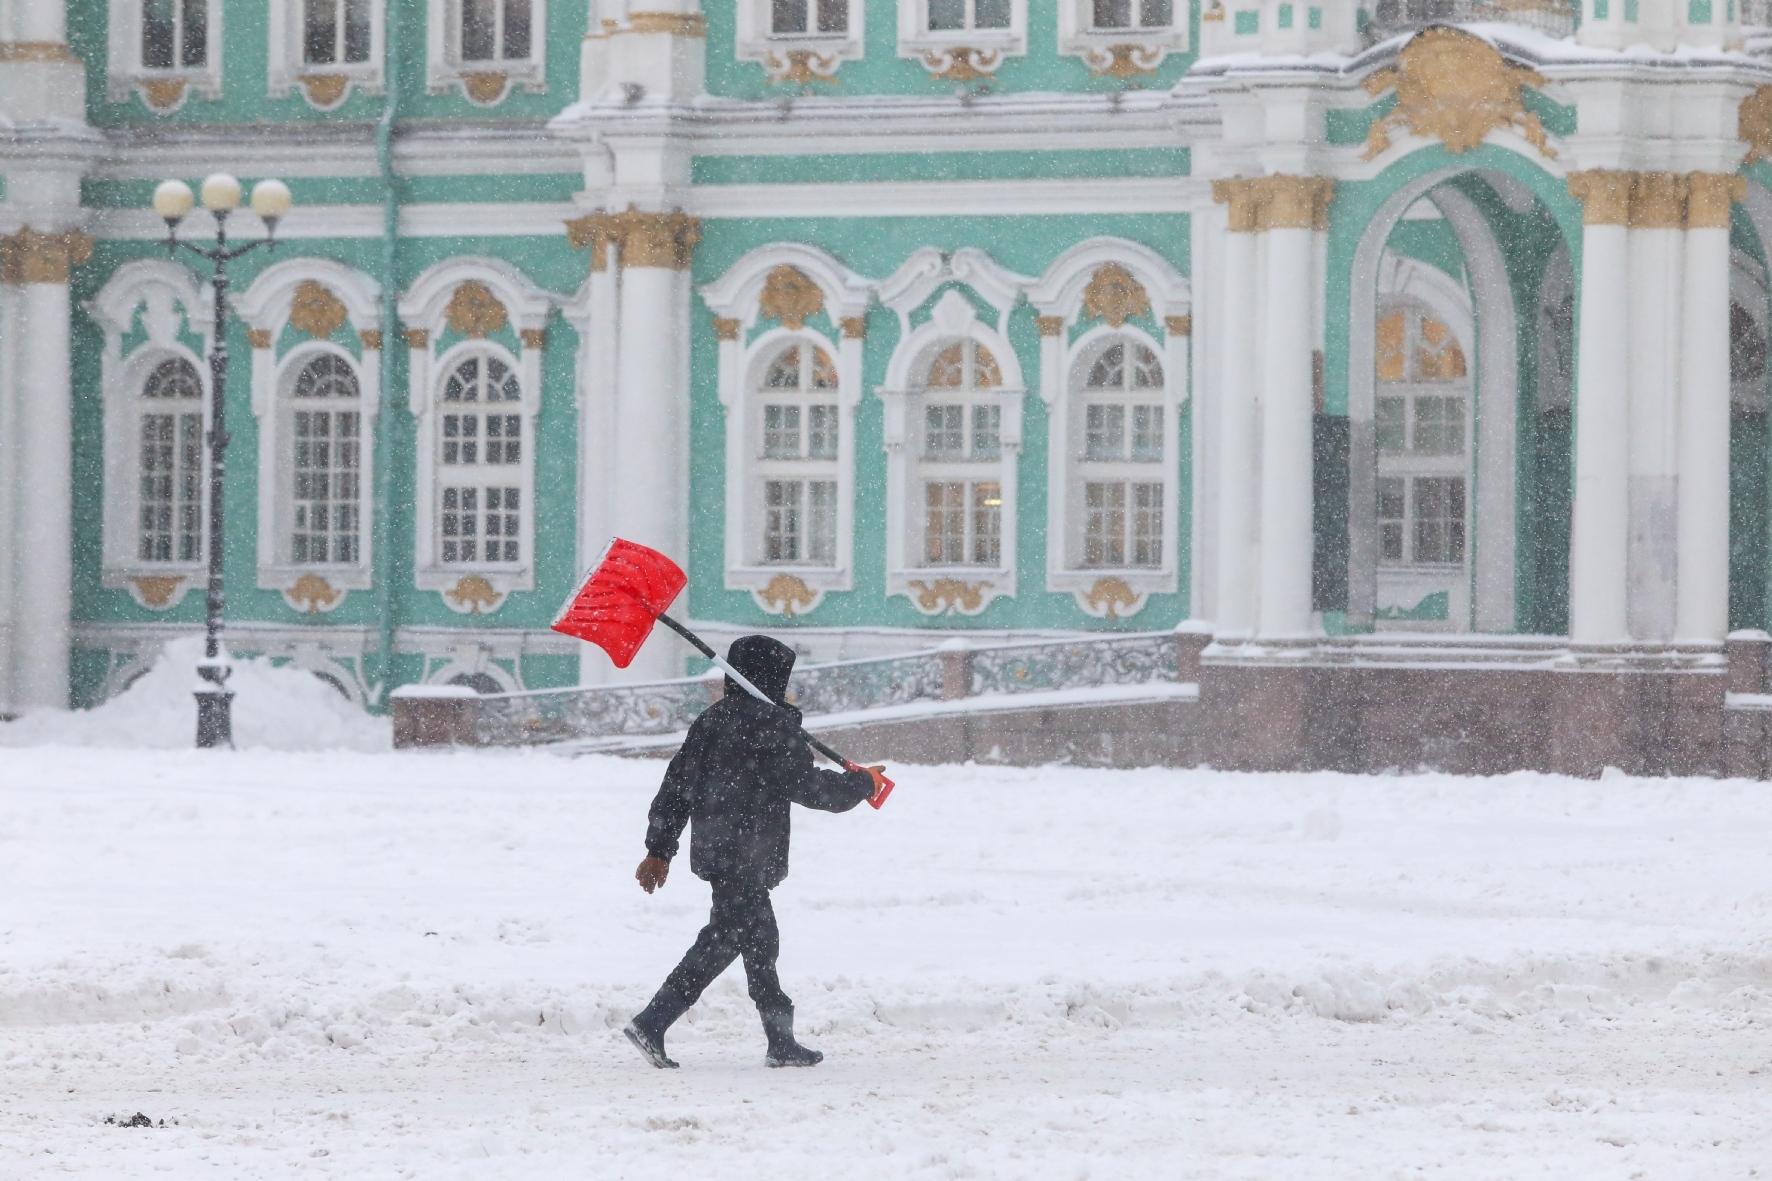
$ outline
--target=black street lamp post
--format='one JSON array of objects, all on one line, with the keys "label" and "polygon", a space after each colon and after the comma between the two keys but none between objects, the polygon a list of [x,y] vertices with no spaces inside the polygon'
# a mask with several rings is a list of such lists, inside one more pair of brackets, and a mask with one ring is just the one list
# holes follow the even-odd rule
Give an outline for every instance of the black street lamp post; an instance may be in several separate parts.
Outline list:
[{"label": "black street lamp post", "polygon": [[195,205],[191,189],[181,181],[169,180],[158,186],[152,202],[168,226],[167,249],[175,256],[179,246],[213,263],[213,334],[209,359],[211,378],[211,413],[208,433],[207,574],[205,636],[205,657],[198,669],[202,682],[195,692],[198,710],[196,745],[200,748],[231,747],[231,691],[225,686],[231,671],[222,646],[224,595],[224,454],[229,437],[225,425],[225,387],[228,356],[225,333],[226,319],[227,263],[262,245],[274,249],[276,222],[292,208],[291,191],[279,180],[264,180],[254,186],[250,206],[267,225],[267,237],[230,249],[226,234],[227,217],[239,207],[243,187],[233,176],[221,172],[206,179],[201,188],[202,203],[216,221],[216,245],[205,249],[176,238],[177,226]]}]

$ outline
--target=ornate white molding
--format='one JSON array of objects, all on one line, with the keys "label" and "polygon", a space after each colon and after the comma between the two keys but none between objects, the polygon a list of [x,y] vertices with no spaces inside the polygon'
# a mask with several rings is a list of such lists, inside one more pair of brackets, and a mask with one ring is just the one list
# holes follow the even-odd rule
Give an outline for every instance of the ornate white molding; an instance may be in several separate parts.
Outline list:
[{"label": "ornate white molding", "polygon": [[862,59],[865,45],[865,0],[847,0],[847,28],[841,32],[821,32],[817,31],[818,0],[808,0],[808,31],[803,33],[776,33],[771,28],[772,0],[735,0],[737,21],[736,54],[739,60],[760,62],[772,83],[801,84],[824,80],[833,80],[842,62]]},{"label": "ornate white molding", "polygon": [[385,0],[371,0],[368,16],[369,47],[365,61],[345,62],[342,47],[333,63],[306,62],[304,21],[306,0],[268,0],[268,47],[267,80],[269,97],[280,100],[297,91],[314,109],[331,110],[342,104],[354,88],[370,94],[385,93],[384,58]]}]

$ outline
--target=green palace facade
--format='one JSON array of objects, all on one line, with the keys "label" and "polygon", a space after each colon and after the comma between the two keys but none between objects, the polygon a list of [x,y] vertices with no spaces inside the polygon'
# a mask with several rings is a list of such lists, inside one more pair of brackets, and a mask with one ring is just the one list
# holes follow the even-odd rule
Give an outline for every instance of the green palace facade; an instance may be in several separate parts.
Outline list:
[{"label": "green palace facade", "polygon": [[[1543,636],[1562,660],[1687,670],[1717,659],[1729,631],[1768,627],[1767,236],[1772,224],[1772,13],[1758,0],[1260,2],[1150,0],[9,0],[0,19],[0,712],[103,701],[203,618],[202,497],[210,309],[207,277],[168,255],[150,196],[163,178],[282,178],[297,200],[276,242],[230,268],[226,565],[228,645],[304,666],[375,709],[401,683],[458,683],[489,691],[684,675],[683,651],[656,642],[626,674],[547,626],[612,533],[671,552],[692,576],[681,611],[717,638],[768,628],[822,660],[1023,636],[1174,629],[1211,633],[1207,660],[1254,669],[1311,662],[1331,637],[1448,667]],[[179,233],[213,232],[201,209]],[[265,232],[242,211],[230,233]]]}]

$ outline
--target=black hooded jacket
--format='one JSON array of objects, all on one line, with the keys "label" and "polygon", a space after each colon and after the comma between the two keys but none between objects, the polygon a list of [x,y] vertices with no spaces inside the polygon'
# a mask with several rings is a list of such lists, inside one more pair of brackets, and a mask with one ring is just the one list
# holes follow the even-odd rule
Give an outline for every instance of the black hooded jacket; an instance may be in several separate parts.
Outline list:
[{"label": "black hooded jacket", "polygon": [[759,635],[736,639],[728,652],[728,662],[779,705],[761,703],[727,676],[724,696],[697,719],[670,765],[650,809],[646,846],[649,856],[671,860],[677,853],[682,829],[692,820],[691,869],[700,878],[733,880],[773,888],[787,876],[792,802],[830,812],[846,812],[871,796],[874,782],[866,771],[844,772],[815,769],[813,752],[799,733],[800,712],[784,702],[795,653],[779,641]]}]

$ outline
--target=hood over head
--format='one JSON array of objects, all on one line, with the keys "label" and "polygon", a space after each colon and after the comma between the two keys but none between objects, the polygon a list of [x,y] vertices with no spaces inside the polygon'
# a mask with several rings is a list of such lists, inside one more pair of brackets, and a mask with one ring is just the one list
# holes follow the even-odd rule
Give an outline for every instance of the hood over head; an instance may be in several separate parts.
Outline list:
[{"label": "hood over head", "polygon": [[[776,703],[785,705],[787,688],[796,657],[793,649],[773,638],[763,635],[747,635],[732,642],[727,655],[729,663]],[[725,680],[725,693],[749,696],[729,675]]]}]

